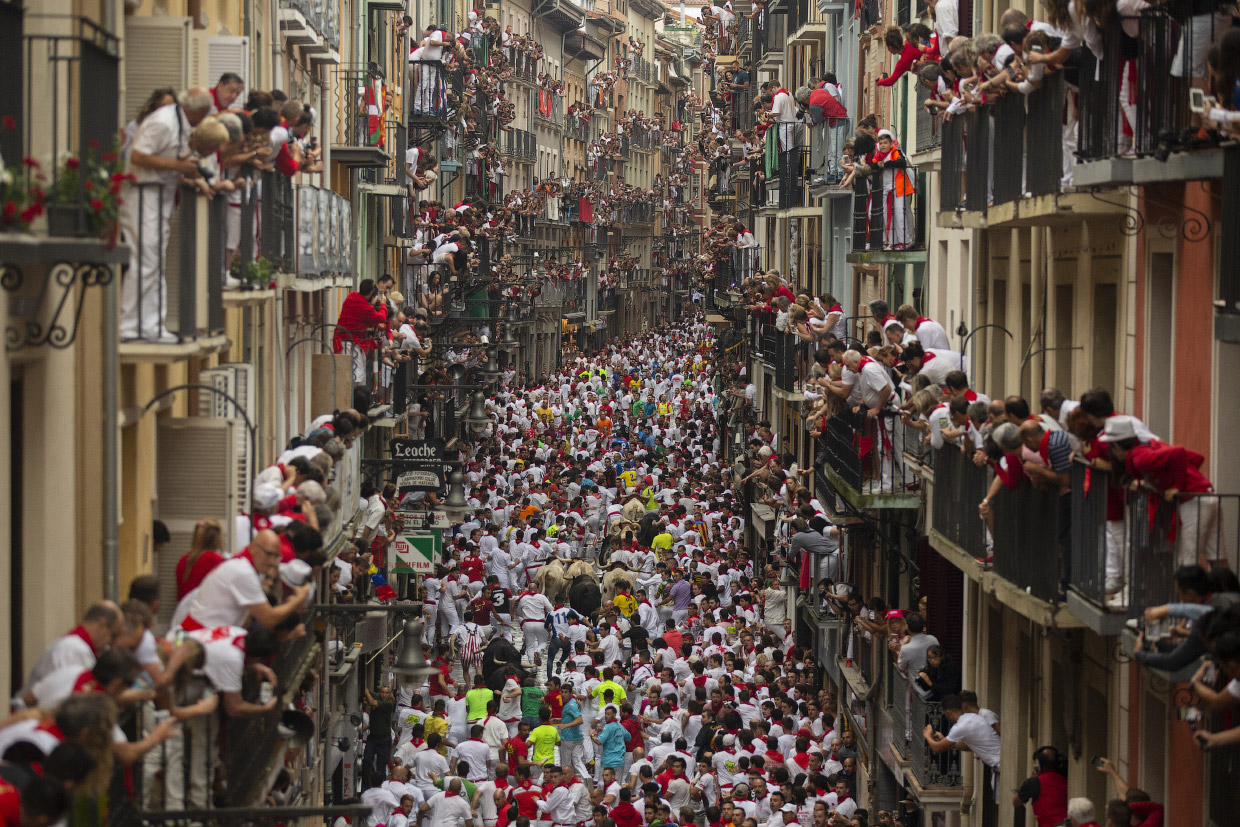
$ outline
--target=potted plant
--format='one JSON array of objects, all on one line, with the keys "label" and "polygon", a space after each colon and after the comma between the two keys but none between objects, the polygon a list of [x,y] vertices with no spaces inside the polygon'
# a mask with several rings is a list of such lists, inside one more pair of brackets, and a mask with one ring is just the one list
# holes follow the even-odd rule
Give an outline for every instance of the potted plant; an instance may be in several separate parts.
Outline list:
[{"label": "potted plant", "polygon": [[[21,168],[8,169],[0,157],[0,231],[28,231],[32,222],[44,212],[45,193],[42,187],[42,174],[35,159],[26,157]],[[16,120],[10,115],[5,115],[0,120],[0,131],[16,130]]]},{"label": "potted plant", "polygon": [[82,159],[74,156],[67,157],[55,173],[45,204],[48,220],[48,235],[76,237],[99,237],[114,245],[119,235],[120,208],[123,203],[122,186],[126,180],[133,181],[133,176],[122,171],[117,152],[98,154],[99,142],[91,140]]}]

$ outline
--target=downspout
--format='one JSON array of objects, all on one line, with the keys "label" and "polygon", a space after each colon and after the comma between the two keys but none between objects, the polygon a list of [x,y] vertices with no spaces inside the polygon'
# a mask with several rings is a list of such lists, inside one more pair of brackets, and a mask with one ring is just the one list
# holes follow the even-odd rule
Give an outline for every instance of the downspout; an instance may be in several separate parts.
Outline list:
[{"label": "downspout", "polygon": [[119,384],[118,365],[118,297],[119,265],[114,277],[104,289],[103,369],[105,378],[103,390],[104,424],[103,447],[103,506],[104,598],[115,601],[119,600],[119,532],[118,451],[119,433],[118,388]]},{"label": "downspout", "polygon": [[[986,630],[984,620],[986,614],[984,606],[984,594],[979,584],[975,593],[976,599],[965,599],[966,615],[963,626],[966,630],[972,624],[972,639],[976,645],[972,649],[979,652],[986,652],[986,644],[981,637]],[[961,822],[967,825],[971,811],[974,792],[974,776],[975,762],[971,753],[961,751],[962,793],[960,806]],[[981,662],[983,656],[979,655],[975,662],[969,665],[968,669],[962,670],[962,674],[970,673],[971,686],[978,686],[982,675]],[[971,591],[971,584],[963,571],[960,575],[965,578],[966,593]],[[970,607],[974,608],[972,615],[968,613]]]}]

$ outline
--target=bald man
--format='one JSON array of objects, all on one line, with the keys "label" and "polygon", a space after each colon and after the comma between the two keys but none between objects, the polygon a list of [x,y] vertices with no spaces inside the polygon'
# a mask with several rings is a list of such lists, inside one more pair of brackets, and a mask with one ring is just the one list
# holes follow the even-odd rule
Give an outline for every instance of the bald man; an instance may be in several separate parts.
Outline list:
[{"label": "bald man", "polygon": [[[100,652],[112,645],[121,632],[122,624],[122,613],[118,605],[111,601],[102,601],[89,607],[80,624],[63,636],[53,641],[44,652],[32,671],[26,684],[27,689],[53,672],[70,666],[77,667],[84,671],[93,669]],[[16,696],[21,697],[22,691]]]},{"label": "bald man", "polygon": [[214,568],[198,588],[186,595],[178,607],[173,623],[188,631],[225,626],[244,627],[251,616],[262,625],[273,629],[303,606],[312,584],[307,583],[295,589],[283,603],[274,607],[270,605],[263,587],[264,580],[273,581],[277,579],[281,555],[280,537],[269,529],[257,533],[248,549]]}]

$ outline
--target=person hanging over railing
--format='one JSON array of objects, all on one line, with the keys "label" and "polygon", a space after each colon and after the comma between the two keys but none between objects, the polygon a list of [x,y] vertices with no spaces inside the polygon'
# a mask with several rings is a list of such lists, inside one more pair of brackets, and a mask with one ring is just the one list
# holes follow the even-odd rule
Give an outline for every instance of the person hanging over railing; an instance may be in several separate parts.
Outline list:
[{"label": "person hanging over railing", "polygon": [[[891,87],[905,74],[913,70],[921,60],[937,56],[936,46],[931,42],[931,31],[920,22],[905,27],[903,31],[896,27],[889,27],[884,34],[884,44],[890,53],[898,57],[897,63],[891,74],[882,76],[876,84],[880,87]],[[934,56],[929,53],[935,51]]]}]

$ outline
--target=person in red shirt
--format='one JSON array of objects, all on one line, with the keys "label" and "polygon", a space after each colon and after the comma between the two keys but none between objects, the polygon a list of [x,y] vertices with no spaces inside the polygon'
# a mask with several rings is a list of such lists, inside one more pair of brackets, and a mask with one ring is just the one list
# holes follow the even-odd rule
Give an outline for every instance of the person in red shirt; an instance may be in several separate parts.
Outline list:
[{"label": "person in red shirt", "polygon": [[[379,339],[375,335],[376,328],[386,327],[388,319],[387,312],[381,301],[375,282],[365,278],[359,285],[357,290],[349,294],[342,304],[333,336],[333,348],[335,353],[349,353],[352,358],[352,379],[354,385],[366,385],[366,354],[377,347]],[[382,336],[386,339],[386,330],[382,330]]]},{"label": "person in red shirt", "polygon": [[562,717],[562,713],[565,703],[561,687],[561,682],[559,678],[555,677],[551,677],[547,682],[547,689],[542,702],[551,708],[551,720],[556,721]]},{"label": "person in red shirt", "polygon": [[1124,467],[1131,479],[1146,483],[1159,491],[1166,502],[1174,504],[1177,518],[1172,529],[1176,544],[1177,566],[1199,564],[1207,568],[1221,559],[1219,539],[1219,503],[1210,480],[1200,472],[1205,456],[1180,446],[1170,445],[1156,440],[1145,442],[1138,435],[1136,423],[1132,417],[1121,415],[1108,418],[1098,441],[1109,443],[1112,459]]},{"label": "person in red shirt", "polygon": [[880,87],[891,87],[902,76],[911,70],[925,53],[921,44],[922,35],[928,38],[929,30],[921,24],[914,24],[905,32],[894,26],[887,29],[884,35],[884,43],[891,54],[898,56],[897,64],[891,75],[882,77],[876,84]]},{"label": "person in red shirt", "polygon": [[[524,780],[529,783],[528,752],[529,748],[527,742],[530,731],[529,723],[522,722],[518,725],[517,734],[506,741],[504,746],[505,760],[511,772],[515,774],[518,779],[518,787],[524,769]],[[535,806],[535,817],[537,811]]]},{"label": "person in red shirt", "polygon": [[[527,763],[516,769],[517,784],[512,790],[512,800],[516,803],[518,810],[518,817],[524,817],[533,821],[539,819],[538,801],[544,797],[542,789],[531,781],[530,774],[530,768]],[[528,725],[522,724],[525,731],[525,736],[528,736]]]},{"label": "person in red shirt", "polygon": [[225,559],[222,553],[223,545],[222,528],[216,520],[199,520],[194,530],[191,540],[191,550],[179,559],[176,570],[177,601],[199,586],[209,573]]},{"label": "person in red shirt", "polygon": [[618,827],[643,827],[643,816],[631,803],[633,792],[630,787],[624,786],[619,790],[619,802],[609,811],[609,815]]},{"label": "person in red shirt", "polygon": [[631,753],[637,749],[644,749],[644,742],[640,719],[634,715],[633,707],[628,703],[624,703],[621,708],[622,715],[620,723],[629,733],[631,737],[627,744],[627,751]]}]

